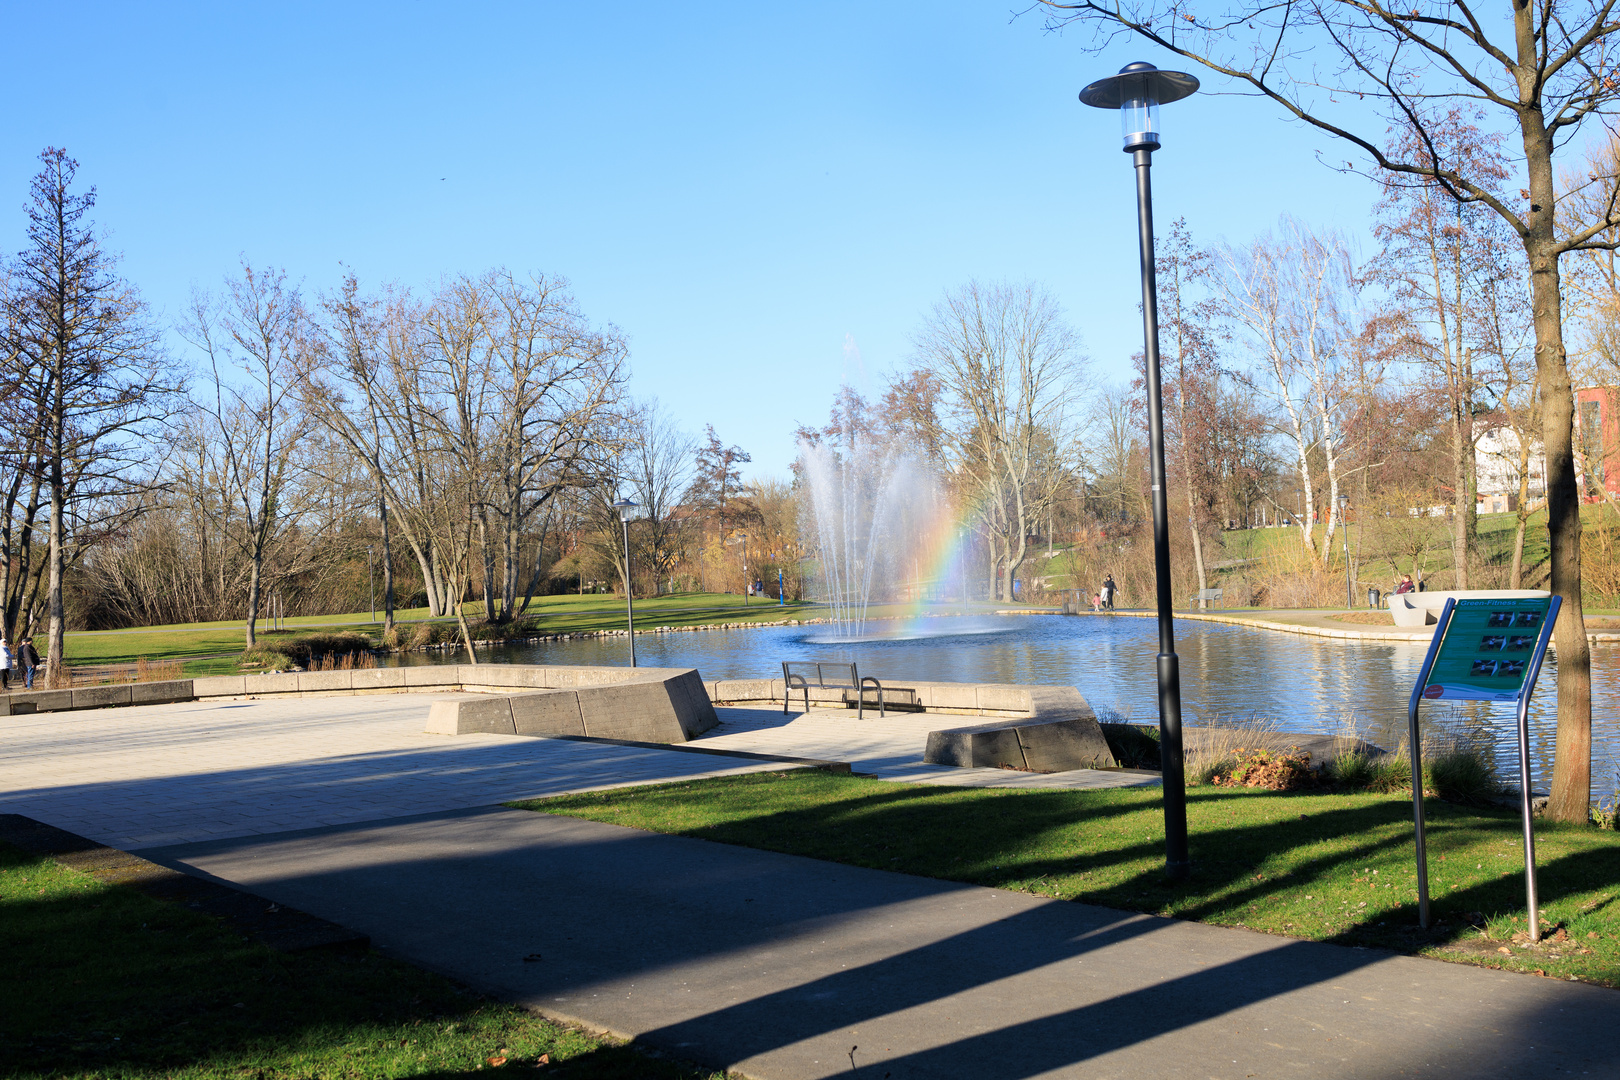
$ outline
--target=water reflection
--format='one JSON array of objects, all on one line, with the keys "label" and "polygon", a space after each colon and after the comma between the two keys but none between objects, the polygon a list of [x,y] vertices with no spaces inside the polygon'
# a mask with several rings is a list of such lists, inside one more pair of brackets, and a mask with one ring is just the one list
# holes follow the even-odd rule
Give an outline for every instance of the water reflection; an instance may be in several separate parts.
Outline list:
[{"label": "water reflection", "polygon": [[[922,633],[852,642],[827,642],[819,627],[781,627],[642,635],[636,641],[642,665],[696,667],[707,679],[779,677],[781,661],[805,659],[854,660],[867,673],[884,679],[1067,684],[1076,686],[1093,706],[1139,722],[1156,723],[1156,623],[1143,618],[1010,616],[990,619],[924,620]],[[1286,730],[1357,734],[1381,746],[1398,746],[1405,733],[1407,700],[1423,658],[1424,644],[1342,641],[1203,622],[1177,622],[1177,650],[1181,660],[1184,717],[1189,725],[1261,720]],[[1498,775],[1517,784],[1517,753],[1512,710],[1509,705],[1469,702],[1424,704],[1424,723],[1475,742],[1493,756]],[[1620,652],[1609,646],[1594,646],[1594,790],[1603,795],[1620,783],[1620,728],[1612,709],[1620,694]],[[488,658],[498,662],[612,665],[628,663],[626,641],[619,638],[548,643],[491,650]],[[1554,752],[1556,659],[1550,652],[1530,711],[1534,784],[1545,791]]]}]

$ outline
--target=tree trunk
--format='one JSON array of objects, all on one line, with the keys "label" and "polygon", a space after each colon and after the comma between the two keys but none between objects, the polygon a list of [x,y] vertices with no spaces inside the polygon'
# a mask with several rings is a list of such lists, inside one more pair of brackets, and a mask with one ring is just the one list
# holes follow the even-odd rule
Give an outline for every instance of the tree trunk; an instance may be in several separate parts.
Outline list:
[{"label": "tree trunk", "polygon": [[259,614],[261,598],[261,572],[262,558],[256,554],[250,561],[250,572],[245,629],[246,649],[256,648],[256,622]]},{"label": "tree trunk", "polygon": [[[1591,751],[1590,650],[1585,628],[1581,591],[1581,520],[1573,450],[1574,399],[1562,335],[1560,281],[1549,213],[1543,213],[1525,244],[1530,262],[1537,365],[1543,409],[1543,438],[1546,457],[1551,589],[1563,602],[1556,629],[1558,718],[1555,763],[1546,815],[1551,820],[1584,824],[1590,820]],[[1550,156],[1543,153],[1540,163],[1531,158],[1532,199],[1551,209],[1554,193]],[[1535,113],[1534,124],[1540,126],[1540,113]],[[1526,146],[1536,142],[1526,135]]]},{"label": "tree trunk", "polygon": [[53,471],[51,487],[51,519],[49,529],[49,576],[48,599],[50,619],[48,633],[48,651],[45,675],[45,688],[50,689],[64,688],[70,684],[64,664],[65,616],[63,597],[63,582],[65,533],[64,526],[65,498],[59,470],[60,454],[52,466]]},{"label": "tree trunk", "polygon": [[1470,482],[1469,460],[1472,448],[1471,417],[1464,417],[1464,411],[1469,408],[1460,385],[1452,406],[1454,506],[1453,521],[1453,539],[1456,589],[1469,590],[1469,559],[1470,545],[1469,512],[1472,508],[1473,498]]},{"label": "tree trunk", "polygon": [[391,553],[391,532],[386,495],[379,490],[379,516],[381,531],[381,542],[383,569],[384,616],[383,631],[385,635],[394,629],[394,574]]},{"label": "tree trunk", "polygon": [[1529,495],[1530,441],[1528,432],[1518,432],[1520,444],[1520,457],[1518,507],[1509,589],[1516,590],[1521,589],[1524,543],[1529,513]]}]

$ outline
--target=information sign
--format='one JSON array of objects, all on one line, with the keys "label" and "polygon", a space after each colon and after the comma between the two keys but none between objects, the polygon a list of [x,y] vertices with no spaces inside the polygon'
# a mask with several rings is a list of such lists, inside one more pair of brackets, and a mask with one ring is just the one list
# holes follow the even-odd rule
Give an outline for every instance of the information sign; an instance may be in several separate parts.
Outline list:
[{"label": "information sign", "polygon": [[1498,701],[1518,701],[1549,612],[1550,596],[1506,599],[1458,599],[1423,690],[1423,698]]}]

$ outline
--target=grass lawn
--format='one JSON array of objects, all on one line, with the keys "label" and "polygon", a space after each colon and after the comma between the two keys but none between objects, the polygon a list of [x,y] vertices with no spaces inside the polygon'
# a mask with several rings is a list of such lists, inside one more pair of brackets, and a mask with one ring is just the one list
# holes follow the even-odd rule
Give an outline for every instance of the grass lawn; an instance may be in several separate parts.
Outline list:
[{"label": "grass lawn", "polygon": [[484,1000],[435,975],[378,956],[346,957],[316,953],[280,954],[247,942],[217,921],[0,845],[0,950],[8,977],[0,981],[0,1077],[304,1078],[444,1076],[533,1068],[547,1055],[543,1074],[575,1078],[696,1080],[719,1077],[546,1022],[516,1007]]},{"label": "grass lawn", "polygon": [[[236,673],[236,657],[245,647],[243,623],[238,621],[149,627],[136,630],[68,633],[66,637],[66,659],[73,664],[130,664],[143,657],[151,661],[181,660],[186,676]],[[733,593],[689,593],[637,599],[634,610],[639,629],[663,626],[691,627],[723,623],[767,623],[787,619],[810,619],[826,615],[824,605],[792,602],[784,606],[763,598],[748,600]],[[536,597],[525,617],[539,634],[569,634],[622,629],[626,623],[623,598],[589,594]],[[353,614],[304,617],[285,621],[291,634],[348,629],[379,638],[383,624],[370,620],[370,611]],[[453,616],[430,619],[426,608],[396,611],[396,622],[455,622]],[[916,613],[911,605],[873,605],[872,618],[901,617]],[[949,610],[989,612],[1015,604],[956,605]],[[261,644],[273,647],[279,636],[260,623]],[[468,604],[468,618],[481,618],[482,604]]]},{"label": "grass lawn", "polygon": [[1513,811],[1463,808],[1430,800],[1430,887],[1436,926],[1418,930],[1410,800],[1397,795],[1272,792],[1199,786],[1187,792],[1194,876],[1179,885],[1164,880],[1160,798],[1156,789],[1016,791],[915,786],[809,770],[663,785],[516,803],[522,808],[912,874],[1348,945],[1384,947],[1404,952],[1620,987],[1620,833],[1541,823],[1536,834],[1543,922],[1557,922],[1565,939],[1532,948],[1512,939],[1526,928],[1518,817]]}]

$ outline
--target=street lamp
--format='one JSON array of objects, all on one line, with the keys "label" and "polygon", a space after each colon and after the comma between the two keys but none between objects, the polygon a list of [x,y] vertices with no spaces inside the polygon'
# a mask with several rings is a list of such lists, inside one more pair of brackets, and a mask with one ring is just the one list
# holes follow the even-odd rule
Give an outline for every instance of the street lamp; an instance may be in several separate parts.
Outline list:
[{"label": "street lamp", "polygon": [[1161,147],[1158,106],[1188,97],[1198,89],[1198,80],[1189,74],[1159,70],[1147,62],[1135,62],[1122,68],[1119,74],[1090,83],[1079,95],[1082,103],[1094,107],[1120,110],[1124,151],[1132,154],[1136,177],[1140,267],[1151,450],[1151,483],[1159,641],[1157,662],[1167,877],[1183,880],[1190,871],[1187,836],[1185,786],[1178,657],[1174,650],[1159,347],[1150,171],[1152,151]]},{"label": "street lamp", "polygon": [[625,560],[625,580],[627,607],[627,624],[630,658],[630,666],[635,668],[636,664],[633,618],[633,591],[631,583],[630,547],[628,537],[628,523],[638,504],[625,497],[611,505],[619,512],[623,531]]},{"label": "street lamp", "polygon": [[1347,581],[1347,609],[1354,607],[1353,578],[1350,561],[1350,554],[1348,542],[1348,525],[1347,510],[1350,500],[1348,495],[1342,494],[1338,497],[1338,503],[1340,514],[1340,520],[1343,531]]}]

